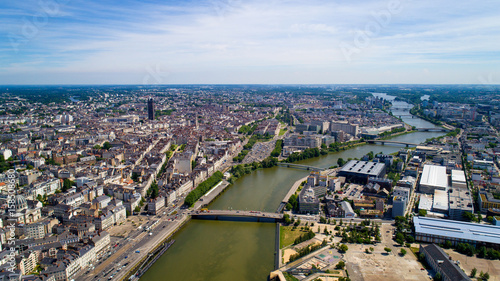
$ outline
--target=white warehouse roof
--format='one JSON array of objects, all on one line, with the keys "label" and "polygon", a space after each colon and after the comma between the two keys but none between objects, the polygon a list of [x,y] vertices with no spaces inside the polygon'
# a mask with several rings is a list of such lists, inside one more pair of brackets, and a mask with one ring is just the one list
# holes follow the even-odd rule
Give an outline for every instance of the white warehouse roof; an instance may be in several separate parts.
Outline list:
[{"label": "white warehouse roof", "polygon": [[442,166],[430,165],[424,165],[424,167],[421,178],[420,183],[420,185],[430,186],[437,187],[441,187],[445,189],[447,189],[448,185],[448,177],[446,173],[446,167]]},{"label": "white warehouse roof", "polygon": [[466,183],[466,181],[465,174],[463,170],[452,170],[451,172],[452,178],[452,182],[457,182]]},{"label": "white warehouse roof", "polygon": [[446,213],[449,209],[449,205],[448,192],[441,190],[435,190],[434,193],[433,209],[436,210],[446,211]]},{"label": "white warehouse roof", "polygon": [[423,194],[421,194],[420,197],[418,209],[421,210],[421,209],[425,210],[429,212],[432,210],[433,200],[434,199],[430,196]]},{"label": "white warehouse roof", "polygon": [[461,239],[496,244],[500,244],[500,226],[494,226],[490,225],[448,220],[423,217],[414,217],[413,220],[415,228],[415,232],[418,234],[427,234],[431,235]]}]

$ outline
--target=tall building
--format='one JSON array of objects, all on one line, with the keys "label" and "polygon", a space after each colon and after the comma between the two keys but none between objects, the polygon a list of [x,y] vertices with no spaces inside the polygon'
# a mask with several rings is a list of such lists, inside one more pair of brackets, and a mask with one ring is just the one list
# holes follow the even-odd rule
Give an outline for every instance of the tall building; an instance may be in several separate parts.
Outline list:
[{"label": "tall building", "polygon": [[154,99],[150,98],[148,100],[148,119],[150,120],[154,120],[154,107],[153,100]]}]

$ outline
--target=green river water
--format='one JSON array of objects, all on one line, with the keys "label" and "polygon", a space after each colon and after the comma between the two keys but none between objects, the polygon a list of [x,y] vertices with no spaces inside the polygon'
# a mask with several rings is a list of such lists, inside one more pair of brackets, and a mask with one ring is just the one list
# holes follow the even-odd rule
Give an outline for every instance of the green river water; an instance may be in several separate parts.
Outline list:
[{"label": "green river water", "polygon": [[[173,245],[143,276],[140,280],[147,280],[228,281],[244,280],[251,281],[264,281],[273,269],[274,262],[275,224],[269,223],[211,221],[192,220],[173,237],[176,241]],[[239,179],[214,201],[208,208],[213,209],[220,209],[249,210],[275,212],[277,208],[294,182],[307,175],[309,171],[278,167],[266,169],[260,169]],[[359,158],[371,151],[375,152],[392,153],[402,148],[397,146],[365,145],[340,152],[302,161],[297,163],[321,167],[335,166],[338,158]],[[396,137],[390,140],[419,143],[429,138],[439,136],[444,133],[430,132],[417,132]],[[422,128],[436,127],[430,123],[418,118],[403,117],[404,121],[411,125]],[[406,103],[398,103],[399,107],[403,107]]]}]

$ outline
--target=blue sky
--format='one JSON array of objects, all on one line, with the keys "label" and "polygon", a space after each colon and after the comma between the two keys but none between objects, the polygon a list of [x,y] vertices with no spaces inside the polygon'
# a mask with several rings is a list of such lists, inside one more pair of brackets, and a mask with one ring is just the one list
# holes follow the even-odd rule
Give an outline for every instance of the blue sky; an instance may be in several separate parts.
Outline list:
[{"label": "blue sky", "polygon": [[142,1],[25,0],[0,2],[0,84],[241,84],[311,84],[361,83],[376,84],[396,83],[415,84],[500,84],[500,21],[497,16],[500,8],[497,0],[474,1],[450,0],[435,1],[395,0],[321,1],[268,0]]}]

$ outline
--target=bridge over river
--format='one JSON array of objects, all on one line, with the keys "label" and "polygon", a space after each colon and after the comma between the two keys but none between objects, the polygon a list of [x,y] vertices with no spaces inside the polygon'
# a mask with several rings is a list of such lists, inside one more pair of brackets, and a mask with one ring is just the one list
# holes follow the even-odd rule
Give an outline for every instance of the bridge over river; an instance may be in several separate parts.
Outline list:
[{"label": "bridge over river", "polygon": [[432,132],[450,132],[451,130],[446,128],[440,127],[436,127],[432,128],[417,128],[417,131]]},{"label": "bridge over river", "polygon": [[206,211],[196,211],[191,213],[192,219],[218,220],[231,221],[239,221],[262,222],[273,222],[271,223],[279,222],[283,220],[283,214],[254,211],[232,210],[208,210]]},{"label": "bridge over river", "polygon": [[278,161],[277,166],[282,167],[294,168],[299,169],[315,171],[322,171],[326,170],[326,168],[322,168],[311,166],[289,163],[279,162]]},{"label": "bridge over river", "polygon": [[373,144],[376,143],[381,143],[382,145],[389,144],[399,144],[406,145],[406,147],[411,146],[418,146],[419,144],[407,142],[396,141],[384,140],[379,140],[376,139],[372,140],[367,140],[367,143]]}]

